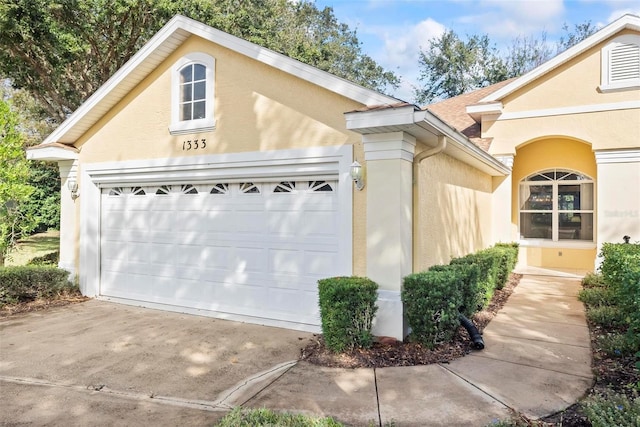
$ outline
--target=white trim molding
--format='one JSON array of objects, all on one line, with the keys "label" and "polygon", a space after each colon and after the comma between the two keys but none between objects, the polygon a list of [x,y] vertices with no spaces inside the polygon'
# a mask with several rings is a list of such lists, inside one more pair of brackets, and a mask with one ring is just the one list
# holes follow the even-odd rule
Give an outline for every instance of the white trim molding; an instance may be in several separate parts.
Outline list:
[{"label": "white trim molding", "polygon": [[640,109],[640,101],[629,101],[613,103],[582,105],[567,107],[556,108],[502,113],[496,120],[500,121],[533,118],[547,117],[567,115],[605,112],[614,111]]},{"label": "white trim molding", "polygon": [[596,163],[599,164],[624,163],[640,163],[640,149],[636,148],[632,149],[608,150],[595,151]]},{"label": "white trim molding", "polygon": [[634,34],[628,34],[616,38],[610,41],[601,51],[601,84],[599,88],[600,92],[607,92],[621,90],[635,89],[640,88],[640,35]]},{"label": "white trim molding", "polygon": [[55,161],[78,160],[78,151],[73,147],[61,147],[60,144],[49,144],[31,147],[26,150],[26,158],[29,160],[51,161]]},{"label": "white trim molding", "polygon": [[365,161],[373,160],[402,159],[413,163],[414,152],[415,154],[416,139],[411,135],[404,132],[393,132],[389,133],[363,135],[362,139],[364,147]]},{"label": "white trim molding", "polygon": [[338,269],[342,275],[352,275],[353,194],[350,167],[353,160],[353,146],[340,146],[215,155],[147,160],[86,164],[81,171],[82,195],[80,199],[80,275],[80,289],[84,295],[99,296],[100,267],[101,187],[150,184],[197,183],[222,181],[229,182],[250,179],[257,182],[278,179],[338,179],[338,199],[341,212],[338,224],[340,231],[340,264]]},{"label": "white trim molding", "polygon": [[513,167],[515,155],[513,154],[497,154],[493,156],[499,161],[509,168],[512,169]]}]

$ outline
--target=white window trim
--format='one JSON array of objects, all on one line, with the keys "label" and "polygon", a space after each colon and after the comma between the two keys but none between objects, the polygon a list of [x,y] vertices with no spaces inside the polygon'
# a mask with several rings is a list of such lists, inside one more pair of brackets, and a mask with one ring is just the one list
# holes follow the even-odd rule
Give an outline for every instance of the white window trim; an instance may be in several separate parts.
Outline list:
[{"label": "white window trim", "polygon": [[623,81],[611,82],[611,78],[610,74],[611,68],[611,52],[622,44],[634,44],[640,48],[640,35],[624,35],[613,40],[602,49],[601,58],[601,84],[598,88],[600,92],[606,92],[637,89],[640,88],[640,78],[630,79]]},{"label": "white window trim", "polygon": [[[595,247],[596,233],[596,211],[595,207],[596,203],[596,186],[595,180],[581,172],[573,170],[560,168],[555,169],[583,175],[589,178],[585,180],[560,180],[538,181],[526,181],[526,177],[518,182],[518,229],[519,243],[524,246],[535,247],[562,247],[585,248],[591,248]],[[593,224],[594,228],[592,240],[583,240],[559,239],[559,215],[566,212],[579,213],[589,213],[593,215]],[[562,210],[558,208],[558,202],[557,197],[559,185],[572,184],[585,184],[588,183],[593,184],[593,209],[581,210]],[[521,236],[521,213],[536,213],[539,212],[548,212],[552,214],[552,239],[530,238],[525,238]],[[548,185],[552,186],[552,209],[548,211],[543,211],[520,208],[520,193],[522,185],[532,186],[539,185]],[[542,170],[528,175],[529,176],[537,173],[541,174],[548,170]]]},{"label": "white window trim", "polygon": [[[207,54],[198,52],[194,52],[186,55],[177,61],[174,65],[171,71],[171,123],[169,127],[170,134],[175,135],[210,131],[215,129],[216,123],[214,114],[215,92],[215,58]],[[180,121],[180,72],[185,66],[198,63],[206,66],[206,97],[205,118],[201,119]]]}]

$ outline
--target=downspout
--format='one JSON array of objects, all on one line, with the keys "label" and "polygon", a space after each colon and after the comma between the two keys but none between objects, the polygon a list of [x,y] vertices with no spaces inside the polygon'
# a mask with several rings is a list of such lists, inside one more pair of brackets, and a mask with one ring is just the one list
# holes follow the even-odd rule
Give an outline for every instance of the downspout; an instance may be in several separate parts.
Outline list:
[{"label": "downspout", "polygon": [[[413,222],[413,254],[417,253],[417,236],[419,231],[418,222],[418,216],[419,212],[418,207],[419,200],[418,175],[420,163],[424,160],[443,152],[447,145],[447,140],[446,136],[442,135],[438,137],[438,144],[433,148],[422,151],[413,157],[413,181],[414,189],[413,193],[414,197],[413,204]],[[415,258],[411,264],[416,265]]]}]

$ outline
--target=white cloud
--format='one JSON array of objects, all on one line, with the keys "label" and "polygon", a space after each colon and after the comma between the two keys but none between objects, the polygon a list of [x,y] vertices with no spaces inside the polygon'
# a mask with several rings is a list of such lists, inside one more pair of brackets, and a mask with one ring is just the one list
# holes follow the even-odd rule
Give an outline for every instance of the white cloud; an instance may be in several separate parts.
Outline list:
[{"label": "white cloud", "polygon": [[410,102],[413,98],[413,88],[417,83],[419,54],[421,49],[426,47],[432,39],[439,37],[446,30],[445,26],[430,18],[413,25],[360,28],[360,30],[373,35],[381,41],[380,48],[370,52],[371,57],[385,68],[395,72],[403,79],[400,88],[396,91],[395,96]]}]

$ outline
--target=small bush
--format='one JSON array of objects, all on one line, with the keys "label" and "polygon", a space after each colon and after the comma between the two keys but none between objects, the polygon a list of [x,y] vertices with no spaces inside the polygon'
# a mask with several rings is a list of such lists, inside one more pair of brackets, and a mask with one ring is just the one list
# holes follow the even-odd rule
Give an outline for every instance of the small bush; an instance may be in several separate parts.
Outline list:
[{"label": "small bush", "polygon": [[579,292],[578,299],[582,302],[586,304],[589,308],[604,306],[609,306],[614,305],[616,301],[616,297],[613,291],[607,287],[595,287],[593,288],[587,288],[583,289]]},{"label": "small bush", "polygon": [[496,283],[496,289],[502,289],[507,282],[510,274],[514,269],[518,260],[519,244],[514,242],[515,243],[499,243],[489,250],[493,252],[499,257],[499,262],[500,268],[498,272]]},{"label": "small bush", "polygon": [[462,306],[463,300],[460,285],[464,280],[462,270],[453,268],[440,271],[434,270],[413,274],[405,277],[401,296],[408,322],[412,330],[410,336],[412,340],[431,348],[441,343],[450,341],[459,325],[458,317],[459,313],[458,309]]},{"label": "small bush", "polygon": [[342,424],[330,418],[320,418],[308,416],[300,414],[280,413],[264,408],[244,410],[238,406],[218,422],[217,427],[265,427],[269,426],[292,427],[342,427]]},{"label": "small bush", "polygon": [[601,273],[587,273],[582,280],[582,285],[586,288],[605,287],[607,286]]},{"label": "small bush", "polygon": [[328,348],[336,352],[340,352],[357,347],[369,348],[373,342],[373,335],[371,334],[372,322],[375,317],[378,285],[369,279],[360,277],[335,277],[319,280],[319,300],[322,329],[325,343]]},{"label": "small bush", "polygon": [[589,321],[596,325],[605,326],[622,327],[625,323],[625,319],[619,308],[615,306],[604,305],[602,306],[596,306],[589,309],[586,314]]},{"label": "small bush", "polygon": [[626,335],[622,333],[608,333],[608,334],[599,336],[597,339],[597,343],[601,351],[610,357],[621,357],[632,356],[635,350],[628,340]]},{"label": "small bush", "polygon": [[494,254],[486,250],[484,250],[458,258],[454,258],[451,262],[451,264],[467,264],[476,265],[478,268],[478,285],[483,295],[482,308],[486,307],[490,302],[496,287],[500,259]]},{"label": "small bush", "polygon": [[59,252],[55,251],[45,255],[31,259],[26,265],[42,265],[57,266],[59,261]]},{"label": "small bush", "polygon": [[607,395],[598,395],[590,397],[584,401],[581,405],[588,419],[593,427],[630,426],[640,426],[640,398],[630,399],[624,395],[616,394],[609,394]]},{"label": "small bush", "polygon": [[470,318],[476,313],[481,310],[484,300],[484,295],[478,284],[478,280],[479,270],[477,266],[472,264],[450,264],[448,265],[436,265],[429,268],[429,271],[441,271],[456,270],[456,276],[459,281],[458,286],[462,299],[462,304],[459,309],[465,316]]},{"label": "small bush", "polygon": [[640,244],[624,244],[604,243],[600,255],[604,259],[600,267],[600,268],[604,281],[611,286],[615,286],[618,282],[619,275],[623,274],[629,265],[629,259],[628,257],[633,255],[640,256]]},{"label": "small bush", "polygon": [[42,298],[55,298],[68,293],[73,293],[77,292],[77,287],[68,280],[69,272],[54,267],[44,266],[19,266],[17,267],[8,267],[0,268],[0,306],[30,301]]}]

